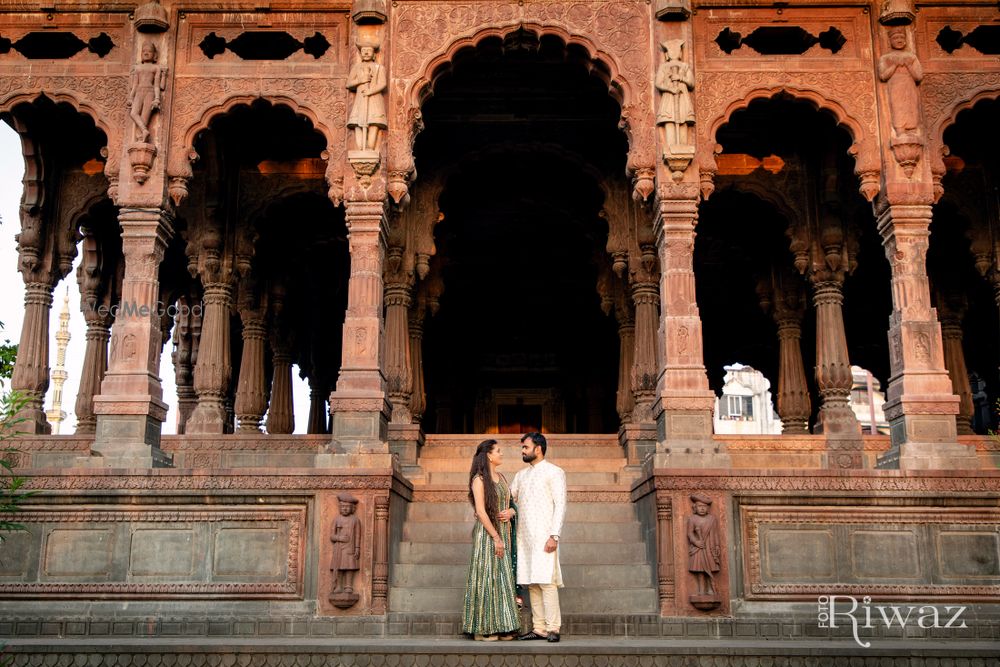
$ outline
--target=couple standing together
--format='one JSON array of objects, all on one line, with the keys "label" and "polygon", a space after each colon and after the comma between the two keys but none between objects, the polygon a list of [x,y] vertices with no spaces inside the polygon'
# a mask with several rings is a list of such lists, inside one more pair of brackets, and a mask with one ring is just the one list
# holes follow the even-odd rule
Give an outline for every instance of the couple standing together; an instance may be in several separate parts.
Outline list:
[{"label": "couple standing together", "polygon": [[[522,461],[531,465],[517,473],[509,486],[498,470],[502,462],[502,451],[496,440],[487,440],[478,445],[470,473],[470,501],[475,509],[476,523],[473,532],[473,547],[464,606],[462,631],[484,641],[517,639],[559,641],[561,620],[558,591],[563,585],[559,560],[559,538],[566,510],[566,478],[563,470],[545,460],[547,445],[545,437],[539,433],[529,433],[521,438]],[[519,636],[520,618],[516,600],[516,585],[528,586],[534,630]]]}]

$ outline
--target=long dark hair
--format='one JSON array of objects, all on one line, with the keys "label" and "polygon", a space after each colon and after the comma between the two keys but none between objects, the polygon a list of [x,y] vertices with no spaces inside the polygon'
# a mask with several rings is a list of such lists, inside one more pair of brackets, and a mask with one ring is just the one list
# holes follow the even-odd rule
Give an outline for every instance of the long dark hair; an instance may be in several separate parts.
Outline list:
[{"label": "long dark hair", "polygon": [[498,443],[493,439],[488,439],[479,444],[472,461],[469,480],[469,501],[475,508],[475,502],[471,484],[477,476],[482,478],[484,489],[484,503],[486,512],[491,521],[495,523],[498,511],[498,498],[491,474],[487,456]]}]

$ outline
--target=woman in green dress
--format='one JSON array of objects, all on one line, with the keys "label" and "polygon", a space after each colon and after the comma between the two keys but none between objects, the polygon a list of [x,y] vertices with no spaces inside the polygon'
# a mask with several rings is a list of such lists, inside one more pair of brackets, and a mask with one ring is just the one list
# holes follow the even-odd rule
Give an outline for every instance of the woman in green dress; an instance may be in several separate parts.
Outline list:
[{"label": "woman in green dress", "polygon": [[471,465],[469,498],[475,510],[476,520],[472,537],[473,545],[464,606],[462,631],[482,641],[515,639],[520,627],[520,618],[515,599],[515,581],[511,557],[511,521],[515,512],[510,506],[510,491],[505,479],[496,469],[502,464],[502,452],[497,442],[491,439],[483,442],[477,448]]}]

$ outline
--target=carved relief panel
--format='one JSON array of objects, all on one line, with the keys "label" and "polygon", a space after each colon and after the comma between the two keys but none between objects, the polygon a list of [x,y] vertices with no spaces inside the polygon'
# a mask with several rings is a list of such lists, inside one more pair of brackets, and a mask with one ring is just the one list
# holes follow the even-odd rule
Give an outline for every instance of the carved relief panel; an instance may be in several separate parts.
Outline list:
[{"label": "carved relief panel", "polygon": [[213,113],[262,97],[274,103],[289,105],[296,113],[306,116],[327,139],[327,180],[331,183],[339,178],[344,164],[344,131],[347,115],[347,91],[344,86],[351,53],[347,46],[349,30],[347,13],[246,12],[241,14],[182,13],[179,28],[171,139],[171,153],[168,171],[171,180],[171,194],[178,200],[186,196],[185,181],[191,177],[190,159],[198,159],[192,148],[196,134],[207,126]]},{"label": "carved relief panel", "polygon": [[921,22],[915,25],[914,34],[915,50],[926,72],[921,87],[921,100],[930,148],[929,159],[936,180],[944,174],[943,133],[954,121],[960,110],[972,106],[978,98],[1000,97],[1000,27],[997,23],[997,12],[995,8],[977,7],[921,7]]},{"label": "carved relief panel", "polygon": [[652,65],[649,47],[653,22],[649,4],[619,0],[564,2],[448,2],[398,0],[392,13],[390,81],[390,170],[408,172],[413,169],[411,150],[413,138],[420,128],[419,105],[427,94],[433,70],[448,61],[459,48],[474,44],[484,36],[504,34],[518,27],[558,35],[566,40],[583,45],[594,59],[602,61],[611,71],[613,94],[621,98],[626,129],[630,142],[629,168],[634,171],[652,168],[655,162],[655,121],[653,112]]},{"label": "carved relief panel", "polygon": [[108,137],[108,161],[105,170],[109,177],[117,175],[123,131],[126,127],[129,74],[133,39],[127,13],[82,13],[54,12],[42,27],[38,14],[0,14],[0,67],[4,73],[0,78],[0,111],[8,110],[21,101],[32,101],[41,91],[57,102],[67,102],[80,111],[90,115]]},{"label": "carved relief panel", "polygon": [[715,132],[735,109],[744,106],[754,97],[769,97],[778,92],[786,91],[833,113],[839,123],[846,124],[853,136],[857,172],[877,172],[879,167],[878,136],[870,20],[863,8],[841,8],[825,10],[820,21],[811,10],[781,8],[726,10],[699,13],[693,19],[696,33],[706,36],[695,45],[697,139],[700,163],[714,171],[712,155]]}]

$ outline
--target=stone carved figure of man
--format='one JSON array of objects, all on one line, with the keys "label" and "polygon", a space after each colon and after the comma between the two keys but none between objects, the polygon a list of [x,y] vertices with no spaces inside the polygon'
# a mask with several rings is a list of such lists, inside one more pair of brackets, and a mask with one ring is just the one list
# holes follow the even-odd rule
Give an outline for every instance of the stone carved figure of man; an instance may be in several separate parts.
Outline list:
[{"label": "stone carved figure of man", "polygon": [[915,54],[908,49],[906,28],[900,25],[889,29],[888,36],[892,50],[879,58],[878,74],[881,81],[887,84],[891,123],[893,135],[897,138],[919,134],[919,100],[917,86],[923,78],[923,71],[920,63]]},{"label": "stone carved figure of man", "polygon": [[658,67],[654,84],[661,95],[656,121],[660,131],[661,140],[664,147],[678,145],[690,145],[689,126],[694,124],[695,118],[691,95],[695,82],[692,67],[683,60],[683,51],[684,39],[665,40],[660,46],[664,53],[664,60]]},{"label": "stone carved figure of man", "polygon": [[713,499],[703,494],[691,494],[691,498],[693,514],[687,518],[686,530],[689,546],[688,570],[695,575],[697,587],[697,595],[715,595],[714,574],[720,570],[721,547],[718,532],[718,519],[709,511]]},{"label": "stone carved figure of man", "polygon": [[343,593],[353,593],[354,575],[360,568],[361,524],[355,513],[358,500],[353,495],[346,493],[338,494],[340,515],[334,521],[330,538],[333,543],[333,551],[330,568],[335,574],[335,583],[334,594]]},{"label": "stone carved figure of man", "polygon": [[148,143],[150,135],[149,124],[153,113],[160,109],[162,92],[166,87],[167,68],[159,65],[156,46],[149,40],[142,44],[139,64],[135,66],[131,76],[130,90],[126,105],[130,110],[130,116],[138,133],[138,142]]},{"label": "stone carved figure of man", "polygon": [[378,48],[378,44],[359,42],[358,46],[361,60],[354,65],[349,72],[346,85],[347,89],[355,92],[355,99],[348,118],[347,127],[354,129],[355,145],[358,150],[377,150],[381,133],[388,127],[384,98],[384,93],[388,87],[385,67],[375,61],[375,54]]}]

